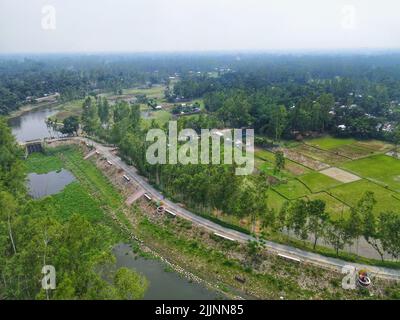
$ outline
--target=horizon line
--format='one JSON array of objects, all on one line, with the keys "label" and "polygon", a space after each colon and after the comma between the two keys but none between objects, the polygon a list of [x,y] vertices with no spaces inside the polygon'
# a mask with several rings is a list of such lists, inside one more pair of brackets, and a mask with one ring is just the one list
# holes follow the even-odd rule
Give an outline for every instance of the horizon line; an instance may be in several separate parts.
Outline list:
[{"label": "horizon line", "polygon": [[25,56],[52,55],[141,55],[162,54],[166,55],[171,54],[284,54],[288,55],[295,54],[329,54],[352,53],[362,54],[381,53],[392,53],[396,52],[400,53],[400,47],[358,47],[356,48],[314,48],[292,49],[287,48],[277,49],[226,49],[218,50],[220,49],[200,50],[160,50],[126,51],[109,51],[105,50],[93,51],[35,51],[31,52],[27,51],[5,52],[0,52],[0,56],[20,56],[27,55]]}]

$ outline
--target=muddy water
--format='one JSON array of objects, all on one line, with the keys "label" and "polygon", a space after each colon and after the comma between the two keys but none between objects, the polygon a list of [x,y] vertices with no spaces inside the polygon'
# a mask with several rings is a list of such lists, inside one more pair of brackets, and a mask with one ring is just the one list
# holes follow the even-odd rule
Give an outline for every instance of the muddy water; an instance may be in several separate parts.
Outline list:
[{"label": "muddy water", "polygon": [[76,180],[75,177],[67,170],[63,169],[60,171],[55,171],[44,174],[40,174],[32,173],[28,174],[27,186],[28,186],[29,193],[34,199],[41,198],[48,195],[56,194],[63,190],[65,186]]},{"label": "muddy water", "polygon": [[212,300],[221,298],[221,295],[197,283],[190,282],[184,277],[172,271],[167,270],[165,264],[158,260],[152,259],[146,259],[135,254],[129,245],[123,244],[119,244],[112,250],[116,258],[116,263],[118,268],[125,267],[136,271],[144,275],[149,280],[149,287],[145,295],[144,299],[149,300],[155,300],[159,299],[164,300],[174,300],[178,299],[187,300],[203,300],[210,299]]}]

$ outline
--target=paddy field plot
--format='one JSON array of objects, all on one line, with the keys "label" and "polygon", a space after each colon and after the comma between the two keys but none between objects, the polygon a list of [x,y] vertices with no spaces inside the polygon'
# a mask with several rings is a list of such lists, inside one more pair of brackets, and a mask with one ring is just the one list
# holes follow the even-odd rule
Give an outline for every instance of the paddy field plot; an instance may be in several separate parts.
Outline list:
[{"label": "paddy field plot", "polygon": [[267,204],[269,209],[274,209],[275,211],[279,211],[283,205],[287,200],[282,196],[273,190],[271,189],[269,189],[267,193]]},{"label": "paddy field plot", "polygon": [[318,192],[337,186],[341,184],[341,181],[332,177],[323,174],[318,172],[313,172],[308,174],[298,177],[298,181],[299,180],[304,184],[314,193]]},{"label": "paddy field plot", "polygon": [[291,150],[313,159],[320,162],[327,164],[333,165],[335,164],[344,162],[348,160],[348,159],[337,153],[331,152],[312,146],[306,144],[302,144],[292,149]]},{"label": "paddy field plot", "polygon": [[325,202],[326,206],[326,210],[329,214],[333,220],[340,218],[342,215],[345,219],[349,213],[350,207],[341,201],[333,197],[327,193],[325,192],[319,192],[321,193],[317,193],[306,196],[305,198],[309,200],[321,200]]},{"label": "paddy field plot", "polygon": [[321,174],[332,178],[343,183],[347,183],[356,181],[361,179],[360,177],[356,175],[336,167],[332,167],[327,169],[320,171]]},{"label": "paddy field plot", "polygon": [[328,136],[324,137],[308,140],[307,139],[306,144],[320,149],[325,150],[337,155],[337,156],[341,156],[350,160],[353,159],[357,159],[368,156],[380,153],[384,153],[394,148],[392,144],[382,141],[376,140],[358,140],[351,138],[336,138]]},{"label": "paddy field plot", "polygon": [[[288,176],[297,176],[311,172],[311,170],[301,165],[286,158],[285,161],[285,167],[284,171],[286,172]],[[269,166],[274,166],[275,160],[275,154],[269,151],[265,150],[256,150],[255,153],[256,161],[259,160],[269,162]]]},{"label": "paddy field plot", "polygon": [[305,143],[321,149],[326,150],[331,150],[345,145],[349,145],[355,143],[356,141],[355,139],[349,138],[346,139],[342,138],[336,138],[328,136],[325,137],[308,140]]},{"label": "paddy field plot", "polygon": [[334,197],[341,200],[346,204],[352,207],[356,206],[358,202],[367,191],[373,192],[377,202],[374,208],[374,212],[378,214],[383,211],[389,211],[400,212],[400,201],[397,193],[391,191],[381,186],[367,180],[362,179],[358,181],[346,184],[341,185],[330,189],[327,192]]},{"label": "paddy field plot", "polygon": [[384,153],[394,148],[394,146],[393,144],[382,141],[376,140],[368,140],[364,141],[358,141],[354,144],[358,146],[359,146],[378,152]]},{"label": "paddy field plot", "polygon": [[400,193],[400,160],[386,155],[377,155],[357,160],[345,163],[341,166],[345,169],[362,177],[373,181],[384,186],[386,186],[395,191]]},{"label": "paddy field plot", "polygon": [[273,187],[274,190],[287,199],[292,200],[294,200],[305,196],[311,193],[310,191],[303,183],[296,179],[292,179],[294,180],[290,180],[286,183],[283,183]]},{"label": "paddy field plot", "polygon": [[286,158],[287,158],[310,169],[318,171],[321,170],[325,169],[329,167],[329,165],[323,162],[307,156],[296,150],[297,146],[296,148],[283,148],[282,150]]},{"label": "paddy field plot", "polygon": [[356,144],[353,144],[349,145],[344,145],[331,150],[333,152],[349,159],[349,160],[353,160],[372,155],[376,153],[376,152],[372,150]]}]

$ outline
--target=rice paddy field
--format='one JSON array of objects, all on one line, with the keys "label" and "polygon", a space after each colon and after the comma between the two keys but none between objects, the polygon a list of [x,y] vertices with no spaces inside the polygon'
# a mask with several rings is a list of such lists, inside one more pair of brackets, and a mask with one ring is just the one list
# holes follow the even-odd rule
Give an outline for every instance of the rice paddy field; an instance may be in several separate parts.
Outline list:
[{"label": "rice paddy field", "polygon": [[[294,201],[298,199],[320,199],[325,201],[327,210],[334,219],[343,215],[347,215],[351,207],[355,207],[365,192],[369,191],[373,192],[377,201],[373,212],[377,214],[383,211],[389,211],[400,212],[400,160],[385,154],[395,147],[389,143],[376,140],[365,140],[361,141],[351,138],[341,139],[343,138],[327,137],[307,140],[302,143],[287,148],[290,159],[286,158],[286,166],[282,172],[273,176],[279,181],[275,182],[268,194],[268,201],[269,207],[275,210],[279,210],[285,201]],[[257,169],[261,170],[268,174],[273,174],[275,153],[265,150],[257,150],[255,153]]]}]

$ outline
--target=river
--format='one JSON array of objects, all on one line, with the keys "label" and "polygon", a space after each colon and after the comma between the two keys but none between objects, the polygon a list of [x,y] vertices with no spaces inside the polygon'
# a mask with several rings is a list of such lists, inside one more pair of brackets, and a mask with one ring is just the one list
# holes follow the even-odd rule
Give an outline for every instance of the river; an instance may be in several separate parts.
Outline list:
[{"label": "river", "polygon": [[14,134],[19,142],[23,142],[38,139],[42,139],[46,137],[57,136],[57,133],[50,128],[48,128],[45,121],[49,117],[59,112],[53,108],[49,107],[45,107],[28,111],[19,116],[9,119],[9,125],[11,126],[13,134]]},{"label": "river", "polygon": [[113,248],[114,255],[116,258],[117,267],[125,267],[136,271],[144,275],[149,280],[149,286],[144,298],[144,299],[149,300],[212,300],[221,298],[221,295],[207,288],[201,284],[190,282],[185,277],[180,275],[175,272],[167,270],[167,266],[159,260],[143,258],[134,253],[129,245],[124,244],[120,244]]}]

